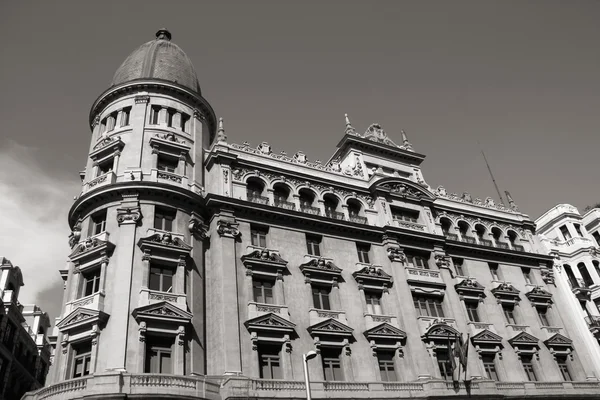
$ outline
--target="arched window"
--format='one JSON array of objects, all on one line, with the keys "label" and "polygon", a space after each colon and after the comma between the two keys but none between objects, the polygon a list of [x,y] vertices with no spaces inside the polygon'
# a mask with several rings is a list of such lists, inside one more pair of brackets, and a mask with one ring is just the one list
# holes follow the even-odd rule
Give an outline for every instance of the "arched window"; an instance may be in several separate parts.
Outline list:
[{"label": "arched window", "polygon": [[452,226],[452,222],[447,218],[441,218],[440,220],[440,224],[442,229],[443,235],[449,239],[454,240],[458,240],[458,235],[453,233]]},{"label": "arched window", "polygon": [[299,193],[300,208],[302,212],[318,215],[320,212],[319,208],[313,206],[315,198],[315,193],[307,189],[301,189]]},{"label": "arched window", "polygon": [[268,204],[268,198],[262,196],[264,185],[261,180],[257,179],[250,178],[247,182],[247,199],[250,201],[264,204]]},{"label": "arched window", "polygon": [[288,201],[289,197],[290,190],[286,185],[280,184],[276,184],[274,187],[274,206],[287,209],[294,209],[294,203]]},{"label": "arched window", "polygon": [[459,221],[458,224],[459,230],[461,234],[462,238],[462,241],[470,243],[476,243],[475,239],[471,236],[470,227],[465,221]]},{"label": "arched window", "polygon": [[594,283],[585,264],[580,262],[577,266],[581,276],[582,276],[583,282],[586,287],[591,287]]},{"label": "arched window", "polygon": [[511,229],[508,233],[509,240],[513,249],[516,250],[520,251],[524,251],[524,247],[523,246],[519,244],[519,238],[517,234],[513,231]]},{"label": "arched window", "polygon": [[509,248],[508,244],[504,242],[504,234],[501,229],[497,228],[498,227],[493,227],[491,231],[494,239],[496,243],[496,247],[500,248],[507,249]]},{"label": "arched window", "polygon": [[595,270],[598,276],[600,277],[600,262],[596,261],[598,260],[593,260],[592,262]]},{"label": "arched window", "polygon": [[350,199],[352,200],[348,200],[347,204],[348,208],[349,220],[353,222],[363,223],[367,223],[367,218],[361,215],[362,211],[362,207],[360,203],[356,200]]},{"label": "arched window", "polygon": [[580,287],[580,286],[571,268],[568,264],[564,264],[564,266],[563,267],[567,276],[569,284],[570,284],[571,288],[576,288]]},{"label": "arched window", "polygon": [[479,240],[480,244],[488,246],[492,246],[492,241],[486,238],[486,229],[483,225],[479,224],[475,225],[475,230]]},{"label": "arched window", "polygon": [[324,196],[324,205],[325,215],[330,218],[343,219],[344,215],[343,213],[337,211],[338,206],[339,202],[335,196],[329,194]]}]

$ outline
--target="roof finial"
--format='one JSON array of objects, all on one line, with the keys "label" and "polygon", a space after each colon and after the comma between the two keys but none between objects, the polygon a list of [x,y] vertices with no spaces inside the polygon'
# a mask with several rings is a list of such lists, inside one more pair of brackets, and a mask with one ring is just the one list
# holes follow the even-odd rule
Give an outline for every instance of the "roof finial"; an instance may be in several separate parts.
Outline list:
[{"label": "roof finial", "polygon": [[508,191],[503,192],[505,193],[510,208],[515,211],[518,211],[518,207],[514,201],[512,197]]},{"label": "roof finial", "polygon": [[227,141],[227,137],[225,134],[223,118],[219,118],[217,136],[217,140],[220,142],[225,142]]},{"label": "roof finial", "polygon": [[407,138],[407,136],[404,130],[401,130],[402,137],[403,143],[403,147],[407,148],[405,149],[408,150],[413,151],[412,145],[410,143]]},{"label": "roof finial", "polygon": [[354,128],[351,124],[347,112],[345,115],[345,120],[346,126],[345,133],[347,134],[356,135],[356,132]]},{"label": "roof finial", "polygon": [[162,28],[163,29],[159,29],[156,34],[156,38],[159,40],[165,40],[170,41],[172,36],[171,37],[171,33],[166,29]]}]

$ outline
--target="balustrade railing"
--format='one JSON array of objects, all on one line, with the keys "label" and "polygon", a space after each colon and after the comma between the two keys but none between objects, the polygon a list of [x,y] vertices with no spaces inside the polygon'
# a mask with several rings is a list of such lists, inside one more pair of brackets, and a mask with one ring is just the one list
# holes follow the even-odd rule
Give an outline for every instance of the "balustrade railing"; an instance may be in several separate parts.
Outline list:
[{"label": "balustrade railing", "polygon": [[264,204],[268,205],[269,203],[269,198],[267,197],[255,195],[248,195],[247,197],[248,201],[260,204]]},{"label": "balustrade railing", "polygon": [[476,244],[476,239],[474,237],[463,235],[462,237],[462,241],[467,243]]},{"label": "balustrade railing", "polygon": [[492,247],[493,243],[491,240],[487,239],[480,238],[479,240],[480,244],[485,246]]},{"label": "balustrade railing", "polygon": [[459,238],[458,234],[446,233],[444,233],[444,235],[447,239],[452,240],[458,241],[459,239]]},{"label": "balustrade railing", "polygon": [[325,210],[325,215],[329,218],[341,220],[344,220],[344,213],[342,212],[333,211],[329,210]]},{"label": "balustrade railing", "polygon": [[140,374],[138,375],[131,375],[131,386],[154,387],[167,387],[191,389],[196,389],[198,381],[198,378],[191,377],[156,374]]},{"label": "balustrade railing", "polygon": [[326,391],[369,391],[369,384],[366,382],[351,382],[331,381],[322,382],[325,390]]},{"label": "balustrade railing", "polygon": [[496,247],[498,248],[505,249],[509,249],[509,245],[506,243],[500,241],[496,241]]},{"label": "balustrade railing", "polygon": [[301,211],[305,213],[316,215],[320,215],[320,210],[319,208],[306,205],[301,205],[300,208]]},{"label": "balustrade railing", "polygon": [[368,220],[366,217],[360,216],[349,216],[349,220],[352,222],[364,224],[366,224]]},{"label": "balustrade railing", "polygon": [[291,202],[284,200],[279,199],[275,199],[274,202],[274,204],[276,207],[290,210],[294,210],[295,208],[295,204],[292,202]]}]

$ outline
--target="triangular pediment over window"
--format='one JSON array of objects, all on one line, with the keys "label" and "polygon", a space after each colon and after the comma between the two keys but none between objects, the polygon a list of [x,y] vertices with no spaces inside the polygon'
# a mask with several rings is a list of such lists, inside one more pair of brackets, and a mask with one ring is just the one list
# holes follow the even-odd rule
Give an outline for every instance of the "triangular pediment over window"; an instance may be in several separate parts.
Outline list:
[{"label": "triangular pediment over window", "polygon": [[502,341],[502,337],[496,334],[489,330],[485,329],[474,336],[471,339],[474,345],[500,345]]},{"label": "triangular pediment over window", "polygon": [[459,333],[456,329],[449,325],[445,323],[433,323],[428,329],[425,334],[421,337],[423,341],[442,340],[448,340],[448,336],[452,341],[456,335],[459,335]]},{"label": "triangular pediment over window", "polygon": [[545,341],[544,342],[545,345],[550,348],[551,347],[572,347],[572,340],[561,334],[557,333]]},{"label": "triangular pediment over window", "polygon": [[329,336],[327,335],[348,337],[352,336],[353,329],[346,325],[334,319],[331,318],[311,326],[307,329],[312,336]]},{"label": "triangular pediment over window", "polygon": [[180,238],[171,234],[170,232],[162,232],[158,233],[155,233],[145,238],[140,239],[138,246],[145,252],[149,251],[153,253],[156,251],[161,252],[168,252],[186,256],[190,254],[192,247],[186,243]]},{"label": "triangular pediment over window", "polygon": [[265,331],[282,332],[289,333],[294,332],[295,328],[295,324],[273,313],[269,313],[246,321],[244,324],[250,332],[255,331]]},{"label": "triangular pediment over window", "polygon": [[[81,263],[83,260],[87,260],[95,258],[100,258],[109,253],[114,249],[115,245],[107,240],[102,240],[96,236],[85,240],[75,245],[74,249],[68,258],[75,263],[77,261]],[[109,236],[106,233],[105,236]]]},{"label": "triangular pediment over window", "polygon": [[551,294],[543,289],[541,287],[537,286],[524,295],[535,305],[547,305],[552,304],[552,294]]},{"label": "triangular pediment over window", "polygon": [[357,271],[352,274],[356,281],[360,284],[366,285],[369,287],[380,288],[384,290],[392,286],[393,280],[391,276],[385,272],[381,266],[371,265],[365,265],[364,267]]},{"label": "triangular pediment over window", "polygon": [[95,324],[99,325],[105,323],[108,319],[109,315],[101,311],[83,308],[82,306],[73,311],[60,321],[56,326],[62,332],[68,331],[72,329]]},{"label": "triangular pediment over window", "polygon": [[368,330],[364,332],[364,333],[368,340],[385,339],[391,339],[399,341],[406,339],[406,333],[398,328],[395,327],[387,323],[383,323]]},{"label": "triangular pediment over window", "polygon": [[190,322],[193,315],[168,302],[165,301],[157,303],[137,308],[131,313],[138,322],[142,320],[162,321],[164,322],[185,324]]},{"label": "triangular pediment over window", "polygon": [[244,265],[248,269],[247,274],[251,275],[256,274],[261,275],[276,276],[280,275],[285,271],[287,271],[287,266],[288,262],[281,257],[278,251],[263,248],[259,249],[255,248],[251,248],[250,252],[242,256],[241,259]]},{"label": "triangular pediment over window", "polygon": [[520,301],[520,292],[509,283],[503,281],[500,285],[493,289],[491,291],[496,298],[502,302],[506,302],[515,303]]},{"label": "triangular pediment over window", "polygon": [[484,292],[486,288],[474,279],[467,278],[462,280],[462,281],[455,285],[456,292],[460,295],[475,298],[485,298],[486,296]]},{"label": "triangular pediment over window", "polygon": [[432,193],[428,191],[426,187],[417,184],[409,180],[395,177],[390,177],[388,178],[383,178],[375,183],[377,191],[381,191],[389,193],[393,196],[433,199],[435,198]]},{"label": "triangular pediment over window", "polygon": [[524,345],[537,346],[539,341],[539,339],[532,335],[526,332],[521,332],[511,339],[509,341],[510,344],[514,346],[517,345]]}]

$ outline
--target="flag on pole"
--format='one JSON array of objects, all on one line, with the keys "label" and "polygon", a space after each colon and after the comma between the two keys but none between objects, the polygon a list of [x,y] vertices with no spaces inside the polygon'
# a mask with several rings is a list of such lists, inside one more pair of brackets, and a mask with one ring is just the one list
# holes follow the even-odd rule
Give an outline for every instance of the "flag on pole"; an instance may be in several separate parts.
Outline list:
[{"label": "flag on pole", "polygon": [[458,358],[460,363],[462,367],[466,370],[468,350],[468,338],[466,343],[465,340],[464,342],[462,332],[460,335],[456,335],[455,345],[454,350],[454,355]]},{"label": "flag on pole", "polygon": [[455,357],[455,351],[452,346],[452,341],[449,332],[447,338],[448,338],[447,349],[448,362],[451,370],[452,379],[455,383],[456,382],[458,381],[457,376],[455,373],[456,369],[457,369],[457,365]]}]

